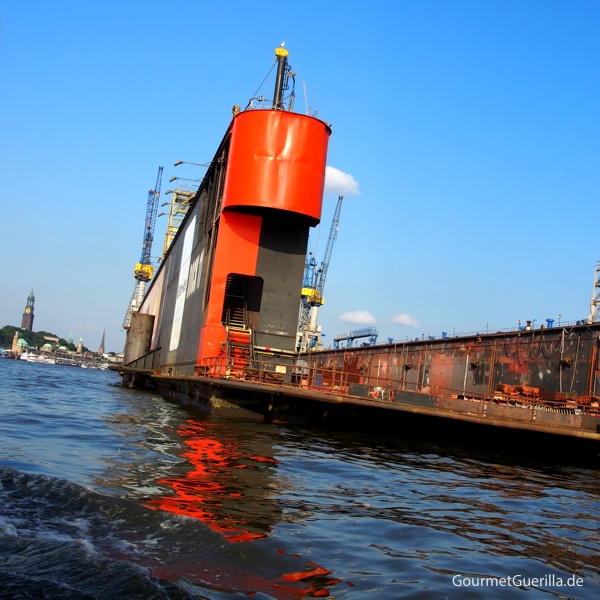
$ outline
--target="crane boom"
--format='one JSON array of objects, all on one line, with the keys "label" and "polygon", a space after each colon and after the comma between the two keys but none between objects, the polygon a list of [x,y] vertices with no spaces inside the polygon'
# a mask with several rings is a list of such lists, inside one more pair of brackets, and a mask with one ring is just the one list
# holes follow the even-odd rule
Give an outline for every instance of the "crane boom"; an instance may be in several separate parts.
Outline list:
[{"label": "crane boom", "polygon": [[332,253],[334,244],[336,240],[343,198],[343,196],[339,196],[333,218],[325,254],[322,263],[322,267],[318,279],[318,283],[316,287],[320,299],[322,299],[326,277]]},{"label": "crane boom", "polygon": [[135,265],[134,274],[136,281],[133,292],[125,317],[123,324],[123,329],[129,329],[131,321],[131,317],[132,313],[137,312],[141,305],[145,292],[147,283],[152,278],[153,272],[153,267],[151,263],[151,250],[152,246],[162,179],[163,167],[158,167],[158,173],[155,187],[149,190],[146,209],[146,214],[140,262]]},{"label": "crane boom", "polygon": [[298,350],[306,350],[316,345],[320,336],[317,325],[317,316],[319,307],[324,303],[323,293],[328,269],[336,239],[343,200],[343,196],[339,196],[333,218],[324,257],[320,269],[316,270],[316,261],[312,255],[306,263],[301,296],[302,300],[300,310],[298,330]]},{"label": "crane boom", "polygon": [[152,278],[153,270],[151,263],[151,251],[153,240],[155,226],[162,179],[163,167],[159,167],[155,188],[149,190],[148,195],[144,232],[140,262],[136,264],[134,275],[137,280],[141,280],[148,281]]}]

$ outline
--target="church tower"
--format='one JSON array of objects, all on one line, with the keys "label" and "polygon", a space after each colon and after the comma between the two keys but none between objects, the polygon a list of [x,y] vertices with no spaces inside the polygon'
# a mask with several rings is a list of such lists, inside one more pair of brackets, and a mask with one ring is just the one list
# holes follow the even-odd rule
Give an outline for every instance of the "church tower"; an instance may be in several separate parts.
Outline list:
[{"label": "church tower", "polygon": [[105,350],[105,331],[104,329],[103,333],[99,349],[98,350],[97,354],[102,355],[104,354]]},{"label": "church tower", "polygon": [[32,290],[27,299],[25,310],[23,315],[22,320],[21,328],[30,331],[32,331],[34,316],[34,306],[35,298]]}]

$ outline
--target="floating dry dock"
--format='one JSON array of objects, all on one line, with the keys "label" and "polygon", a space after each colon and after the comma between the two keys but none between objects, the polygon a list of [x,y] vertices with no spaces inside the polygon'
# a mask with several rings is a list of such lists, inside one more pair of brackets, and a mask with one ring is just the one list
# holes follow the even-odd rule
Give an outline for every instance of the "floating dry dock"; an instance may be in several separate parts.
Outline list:
[{"label": "floating dry dock", "polygon": [[596,395],[600,325],[583,325],[575,327],[531,330],[326,351],[282,357],[275,353],[270,357],[244,361],[238,365],[228,356],[215,357],[195,366],[196,374],[191,376],[168,374],[169,365],[160,363],[160,351],[150,353],[123,370],[126,384],[156,387],[161,393],[182,403],[195,405],[207,411],[237,410],[238,414],[273,421],[291,422],[295,421],[336,424],[341,419],[362,419],[367,414],[384,422],[392,412],[433,417],[481,425],[564,436],[600,442],[600,398]]},{"label": "floating dry dock", "polygon": [[371,418],[383,424],[391,415],[404,418],[410,415],[556,435],[600,442],[598,347],[600,324],[532,329],[297,354],[299,309],[309,231],[320,219],[327,150],[331,130],[328,124],[312,115],[293,113],[285,97],[293,79],[283,47],[276,50],[277,78],[272,102],[267,106],[250,102],[244,112],[234,107],[232,120],[173,240],[128,327],[123,372],[124,385],[154,387],[167,396],[207,411],[228,410],[271,421],[326,421]]}]

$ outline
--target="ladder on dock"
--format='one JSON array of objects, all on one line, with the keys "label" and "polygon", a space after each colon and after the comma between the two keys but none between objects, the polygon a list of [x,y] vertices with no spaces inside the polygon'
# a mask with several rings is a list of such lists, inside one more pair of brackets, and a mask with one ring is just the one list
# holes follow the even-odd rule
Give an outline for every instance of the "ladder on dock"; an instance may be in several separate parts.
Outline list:
[{"label": "ladder on dock", "polygon": [[247,368],[252,366],[254,362],[254,335],[248,321],[248,314],[243,296],[234,298],[230,295],[226,318],[226,329],[227,333],[226,344],[226,353],[228,360],[229,371],[236,373],[241,373]]}]

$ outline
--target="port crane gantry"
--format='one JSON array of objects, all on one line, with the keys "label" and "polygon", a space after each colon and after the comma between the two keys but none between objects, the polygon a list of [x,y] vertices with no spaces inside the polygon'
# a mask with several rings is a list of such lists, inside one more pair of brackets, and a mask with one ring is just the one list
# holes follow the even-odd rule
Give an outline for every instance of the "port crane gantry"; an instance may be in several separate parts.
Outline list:
[{"label": "port crane gantry", "polygon": [[334,338],[334,349],[340,348],[339,343],[345,340],[347,348],[352,347],[354,340],[362,338],[369,338],[369,341],[362,345],[375,345],[378,335],[378,330],[373,327],[365,328],[355,330],[345,333],[336,335]]},{"label": "port crane gantry", "polygon": [[139,262],[135,265],[134,274],[136,281],[131,299],[128,308],[123,325],[123,329],[129,329],[131,321],[131,315],[138,310],[142,302],[145,292],[147,284],[153,276],[153,267],[151,263],[151,250],[152,246],[162,179],[163,167],[158,168],[157,180],[154,188],[149,190],[148,195],[141,256]]},{"label": "port crane gantry", "polygon": [[317,323],[318,310],[324,302],[323,293],[328,269],[337,234],[343,199],[343,196],[339,196],[333,218],[324,257],[320,269],[317,269],[316,259],[311,255],[306,264],[301,297],[301,303],[299,323],[298,350],[305,351],[315,347],[320,336]]}]

